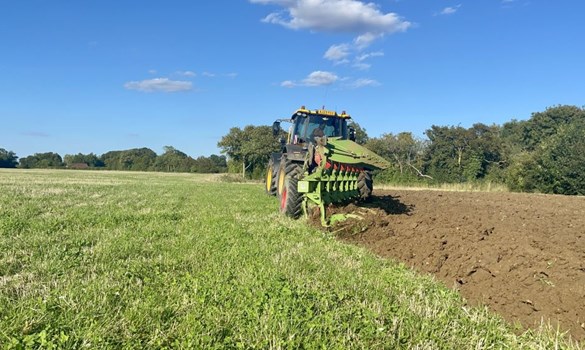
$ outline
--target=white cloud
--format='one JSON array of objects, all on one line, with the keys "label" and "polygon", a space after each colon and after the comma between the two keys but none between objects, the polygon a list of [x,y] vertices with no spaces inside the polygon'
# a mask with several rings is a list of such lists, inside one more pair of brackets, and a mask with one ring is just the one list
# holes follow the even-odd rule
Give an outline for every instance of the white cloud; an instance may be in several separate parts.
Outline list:
[{"label": "white cloud", "polygon": [[323,57],[332,61],[336,64],[348,64],[352,61],[348,57],[354,54],[357,54],[353,59],[352,67],[356,68],[360,70],[368,70],[372,65],[363,61],[373,57],[377,57],[384,56],[384,53],[380,51],[365,53],[359,53],[360,49],[356,47],[352,47],[347,44],[341,44],[339,45],[332,45],[327,51]]},{"label": "white cloud", "polygon": [[125,83],[124,87],[129,90],[134,90],[146,92],[173,92],[188,91],[193,89],[192,82],[187,81],[183,81],[171,80],[167,78],[155,78],[139,81],[133,81]]},{"label": "white cloud", "polygon": [[404,31],[410,27],[411,23],[403,19],[395,13],[383,13],[375,3],[368,3],[358,0],[249,0],[253,3],[264,4],[273,4],[285,7],[284,11],[271,13],[263,19],[264,22],[278,24],[293,29],[306,29],[318,31],[351,33],[362,34],[366,33],[387,34]]},{"label": "white cloud", "polygon": [[354,45],[359,49],[364,49],[371,45],[375,40],[381,36],[381,34],[365,33],[356,38],[354,41]]},{"label": "white cloud", "polygon": [[153,69],[151,69],[147,71],[149,72],[147,73],[152,74],[157,74],[157,70]]},{"label": "white cloud", "polygon": [[450,15],[456,13],[458,10],[462,5],[460,3],[459,5],[451,7],[447,7],[445,8],[440,12],[434,15]]},{"label": "white cloud", "polygon": [[263,21],[261,22],[268,23],[277,24],[286,25],[286,21],[283,19],[281,14],[279,13],[271,13],[261,20]]},{"label": "white cloud", "polygon": [[352,66],[360,70],[367,70],[371,68],[371,64],[367,63],[359,62],[357,62],[352,65]]},{"label": "white cloud", "polygon": [[196,73],[192,71],[186,70],[188,71],[178,71],[176,72],[179,76],[180,75],[187,77],[196,77]]},{"label": "white cloud", "polygon": [[215,73],[205,72],[203,72],[202,75],[206,77],[215,77],[216,75]]},{"label": "white cloud", "polygon": [[353,66],[359,69],[367,69],[368,64],[353,60],[351,56],[365,49],[378,39],[386,35],[408,30],[413,24],[392,12],[383,12],[376,3],[365,0],[248,0],[253,4],[274,5],[282,7],[281,11],[273,12],[264,17],[261,21],[283,26],[290,29],[298,30],[305,29],[318,32],[349,33],[356,35],[355,39],[350,43],[331,45],[324,54],[324,58],[331,61],[335,64],[348,64],[354,62]]},{"label": "white cloud", "polygon": [[280,83],[280,86],[288,88],[291,88],[299,86],[304,86],[313,87],[331,85],[341,79],[335,74],[330,72],[324,71],[314,71],[301,81],[297,82],[289,80],[286,80]]},{"label": "white cloud", "polygon": [[307,86],[317,86],[330,85],[336,82],[339,78],[338,76],[330,72],[322,71],[315,71],[310,73],[308,77],[303,80],[303,84]]},{"label": "white cloud", "polygon": [[373,79],[372,79],[361,78],[354,81],[350,84],[350,87],[355,88],[370,87],[374,87],[382,85],[377,81]]},{"label": "white cloud", "polygon": [[292,88],[298,85],[292,81],[288,80],[281,82],[280,86],[288,88]]},{"label": "white cloud", "polygon": [[374,57],[380,57],[384,56],[384,53],[380,51],[375,51],[377,52],[371,52],[362,54],[356,57],[356,61],[361,62],[367,59]]},{"label": "white cloud", "polygon": [[[333,45],[328,49],[324,55],[324,58],[331,60],[336,64],[348,64],[353,61],[352,67],[362,70],[366,70],[370,68],[371,64],[363,62],[369,58],[385,55],[380,51],[363,54],[361,52],[380,36],[370,33],[366,33],[359,36],[350,44],[347,43],[343,44]],[[353,55],[355,55],[352,59],[348,58]]]},{"label": "white cloud", "polygon": [[353,67],[360,70],[368,70],[371,66],[371,64],[366,62],[365,61],[371,58],[384,56],[384,53],[381,51],[377,51],[373,52],[370,52],[358,54],[354,59],[352,66]]},{"label": "white cloud", "polygon": [[306,87],[328,86],[338,82],[340,83],[339,87],[343,89],[355,89],[367,87],[374,87],[382,85],[379,82],[373,79],[364,78],[354,79],[347,77],[340,77],[331,72],[323,71],[314,71],[308,75],[305,79],[298,81],[286,80],[281,82],[280,86],[285,88]]},{"label": "white cloud", "polygon": [[336,62],[344,61],[350,54],[350,46],[347,44],[341,44],[337,45],[334,45],[330,46],[328,50],[325,52],[324,57],[326,59]]}]

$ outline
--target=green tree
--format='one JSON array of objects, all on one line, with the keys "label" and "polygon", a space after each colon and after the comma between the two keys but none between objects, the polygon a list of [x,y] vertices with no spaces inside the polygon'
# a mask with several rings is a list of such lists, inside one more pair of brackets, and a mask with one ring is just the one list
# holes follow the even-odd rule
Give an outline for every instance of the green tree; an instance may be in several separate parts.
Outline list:
[{"label": "green tree", "polygon": [[1,148],[0,149],[0,168],[14,168],[17,166],[18,162],[17,163],[18,158],[14,152],[6,150],[7,149]]},{"label": "green tree", "polygon": [[157,158],[157,154],[149,148],[137,148],[121,151],[110,151],[100,156],[100,159],[104,164],[107,169],[114,170],[123,170],[146,171],[153,170],[151,169]]},{"label": "green tree", "polygon": [[503,130],[502,135],[508,142],[524,151],[533,151],[537,149],[539,145],[550,137],[556,134],[558,129],[579,120],[585,120],[585,109],[574,106],[564,105],[549,107],[545,111],[533,113],[530,119],[525,121],[519,121],[513,120],[503,125]]},{"label": "green tree", "polygon": [[156,158],[153,168],[158,171],[171,172],[190,172],[195,160],[183,152],[180,151],[171,146],[163,146],[164,153]]},{"label": "green tree", "polygon": [[468,130],[460,126],[454,127],[438,126],[434,125],[425,132],[430,142],[425,154],[425,171],[435,179],[441,182],[459,182],[464,180],[463,173],[463,168],[469,146],[471,135]]},{"label": "green tree", "polygon": [[216,173],[220,171],[217,171],[215,165],[209,158],[203,156],[197,157],[199,158],[194,159],[193,165],[191,167],[191,172],[200,173]]},{"label": "green tree", "polygon": [[471,134],[470,145],[471,152],[464,170],[464,175],[467,180],[471,181],[476,179],[489,178],[493,180],[503,182],[501,175],[501,170],[505,168],[509,163],[506,157],[505,147],[502,143],[501,133],[502,129],[500,126],[494,124],[490,126],[480,123],[475,123],[469,130]]},{"label": "green tree", "polygon": [[231,160],[241,164],[243,177],[248,169],[254,173],[254,170],[263,170],[267,163],[271,153],[276,152],[280,150],[280,143],[277,138],[273,134],[272,127],[268,126],[257,126],[249,125],[241,129],[237,127],[231,128],[228,134],[222,137],[218,144],[222,153],[226,154]]},{"label": "green tree", "polygon": [[536,152],[531,152],[523,151],[512,155],[510,165],[506,170],[505,179],[506,184],[511,191],[527,192],[531,192],[535,190],[539,182],[536,159]]},{"label": "green tree", "polygon": [[467,181],[473,181],[481,177],[482,171],[483,171],[482,167],[483,159],[481,155],[477,153],[474,153],[469,156],[463,168],[463,175]]},{"label": "green tree", "polygon": [[33,155],[26,157],[20,159],[19,167],[24,168],[62,168],[64,164],[62,159],[60,155],[56,153],[50,152],[44,153],[36,153]]},{"label": "green tree", "polygon": [[79,154],[72,155],[68,154],[63,157],[63,160],[66,166],[70,166],[74,164],[78,164],[82,163],[87,164],[90,168],[104,167],[104,163],[98,156],[93,153],[87,154],[77,153]]},{"label": "green tree", "polygon": [[585,195],[585,160],[585,121],[576,121],[558,129],[558,133],[552,136],[542,143],[540,147],[517,168],[510,179],[511,187],[519,190],[571,195]]},{"label": "green tree", "polygon": [[580,178],[576,172],[583,167],[582,133],[585,122],[585,109],[574,106],[561,105],[551,107],[542,112],[533,113],[530,119],[523,121],[512,120],[502,126],[502,143],[506,159],[510,162],[505,175],[506,183],[511,190],[522,191],[536,191],[547,193],[578,194],[582,193]]},{"label": "green tree", "polygon": [[212,154],[210,157],[206,157],[202,156],[194,160],[194,163],[191,169],[192,172],[201,173],[223,173],[227,171],[227,161],[225,156],[220,156]]},{"label": "green tree", "polygon": [[368,142],[369,138],[365,128],[363,128],[356,122],[352,120],[348,123],[348,128],[353,128],[355,131],[355,135],[356,139],[355,142],[361,145],[365,145]]},{"label": "green tree", "polygon": [[500,133],[500,127],[496,125],[488,126],[484,124],[478,123],[468,129],[458,126],[433,126],[425,132],[430,142],[425,154],[425,171],[439,181],[444,182],[454,182],[471,181],[484,178],[492,171],[497,172],[497,170],[506,165],[503,155]]},{"label": "green tree", "polygon": [[423,140],[416,138],[409,132],[402,132],[395,135],[391,133],[384,134],[378,138],[370,138],[365,146],[369,149],[390,161],[392,167],[384,172],[382,176],[384,180],[394,182],[409,182],[414,181],[420,176],[425,177],[420,170],[422,166],[422,157],[426,144]]},{"label": "green tree", "polygon": [[218,155],[212,154],[209,158],[209,159],[213,164],[219,172],[223,172],[227,171],[227,160],[226,156],[222,155]]}]

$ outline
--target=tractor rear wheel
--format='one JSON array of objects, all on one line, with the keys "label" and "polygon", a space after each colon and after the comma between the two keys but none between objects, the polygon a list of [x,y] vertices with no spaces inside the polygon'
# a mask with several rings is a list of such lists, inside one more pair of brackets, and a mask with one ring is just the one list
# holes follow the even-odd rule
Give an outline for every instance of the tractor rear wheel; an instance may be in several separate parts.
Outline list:
[{"label": "tractor rear wheel", "polygon": [[359,196],[361,200],[366,201],[371,197],[373,190],[373,181],[372,176],[370,171],[366,170],[359,173],[357,186],[358,185]]},{"label": "tractor rear wheel", "polygon": [[302,168],[300,164],[286,161],[283,173],[284,173],[284,183],[279,197],[280,201],[280,212],[292,218],[297,218],[301,216],[302,212],[303,195],[299,193],[297,188],[299,177],[302,173]]},{"label": "tractor rear wheel", "polygon": [[286,167],[289,162],[287,160],[286,155],[283,155],[277,167],[276,186],[276,192],[277,196],[280,196],[284,187],[285,183],[286,173]]},{"label": "tractor rear wheel", "polygon": [[270,195],[276,195],[277,191],[276,185],[277,173],[278,173],[277,168],[276,168],[272,159],[270,159],[266,170],[265,187],[266,193]]}]

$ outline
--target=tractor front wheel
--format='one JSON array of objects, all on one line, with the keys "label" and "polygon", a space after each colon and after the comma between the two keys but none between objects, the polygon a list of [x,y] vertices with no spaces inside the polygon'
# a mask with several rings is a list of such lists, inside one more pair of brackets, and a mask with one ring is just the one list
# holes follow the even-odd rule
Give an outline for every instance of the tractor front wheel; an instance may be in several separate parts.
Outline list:
[{"label": "tractor front wheel", "polygon": [[[302,173],[302,168],[300,164],[291,162],[286,162],[284,168],[283,185],[279,196],[280,202],[280,212],[285,215],[294,218],[300,217],[302,213],[302,209],[303,195],[299,193],[297,187],[299,178]],[[282,173],[278,175],[283,175]]]},{"label": "tractor front wheel", "polygon": [[277,174],[278,172],[276,168],[272,159],[270,159],[266,170],[265,187],[266,193],[270,195],[276,195],[277,191],[276,184]]}]

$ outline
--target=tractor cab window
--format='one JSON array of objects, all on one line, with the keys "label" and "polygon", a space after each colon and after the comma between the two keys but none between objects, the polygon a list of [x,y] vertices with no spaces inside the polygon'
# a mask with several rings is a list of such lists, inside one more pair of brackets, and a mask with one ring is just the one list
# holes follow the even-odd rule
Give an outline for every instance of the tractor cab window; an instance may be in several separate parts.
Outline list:
[{"label": "tractor cab window", "polygon": [[345,139],[347,138],[347,124],[345,119],[333,117],[329,117],[317,115],[310,115],[306,116],[296,117],[293,135],[293,143],[315,142],[314,138],[323,136],[332,137],[341,137]]}]

